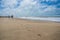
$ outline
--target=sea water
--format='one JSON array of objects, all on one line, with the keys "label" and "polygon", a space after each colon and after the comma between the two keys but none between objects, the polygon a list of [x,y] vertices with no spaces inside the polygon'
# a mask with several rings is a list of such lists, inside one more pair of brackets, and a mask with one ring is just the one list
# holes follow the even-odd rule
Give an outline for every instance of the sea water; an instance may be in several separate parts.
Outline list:
[{"label": "sea water", "polygon": [[22,19],[34,20],[39,20],[50,21],[60,22],[60,17],[19,17]]}]

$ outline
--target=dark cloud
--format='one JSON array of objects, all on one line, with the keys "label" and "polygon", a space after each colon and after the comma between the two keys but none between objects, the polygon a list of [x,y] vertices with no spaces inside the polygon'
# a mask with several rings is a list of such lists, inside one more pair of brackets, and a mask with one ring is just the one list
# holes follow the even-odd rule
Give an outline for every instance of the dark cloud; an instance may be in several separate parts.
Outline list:
[{"label": "dark cloud", "polygon": [[[57,4],[60,4],[60,0],[38,0],[38,2],[41,4],[47,5],[51,6],[49,5],[56,6],[58,8],[60,8],[60,5]],[[36,1],[37,1],[37,0],[36,0]]]}]

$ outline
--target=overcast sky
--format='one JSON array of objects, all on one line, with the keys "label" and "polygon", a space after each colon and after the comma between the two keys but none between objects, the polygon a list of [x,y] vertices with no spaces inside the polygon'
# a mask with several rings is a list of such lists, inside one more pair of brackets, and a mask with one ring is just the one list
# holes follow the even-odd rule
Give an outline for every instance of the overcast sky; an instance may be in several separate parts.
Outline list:
[{"label": "overcast sky", "polygon": [[32,16],[30,17],[35,16],[60,16],[60,0],[0,0],[0,16],[4,16],[3,15],[5,16],[10,15],[14,15],[16,17],[20,17],[25,16],[23,17],[28,16]]}]

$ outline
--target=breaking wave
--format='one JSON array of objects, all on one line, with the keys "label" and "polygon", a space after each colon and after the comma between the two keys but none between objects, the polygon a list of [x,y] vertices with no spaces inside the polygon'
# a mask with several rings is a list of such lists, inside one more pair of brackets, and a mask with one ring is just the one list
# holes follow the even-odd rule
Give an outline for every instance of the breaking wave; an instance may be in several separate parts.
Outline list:
[{"label": "breaking wave", "polygon": [[22,19],[34,20],[40,20],[51,21],[60,22],[60,17],[19,17]]}]

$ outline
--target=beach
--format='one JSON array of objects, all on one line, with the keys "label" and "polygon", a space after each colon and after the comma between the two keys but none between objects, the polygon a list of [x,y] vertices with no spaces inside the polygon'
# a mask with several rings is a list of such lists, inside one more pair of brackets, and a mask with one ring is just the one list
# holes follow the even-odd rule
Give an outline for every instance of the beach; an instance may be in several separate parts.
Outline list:
[{"label": "beach", "polygon": [[60,23],[56,22],[48,21],[39,21],[27,20],[15,18],[0,18],[0,40],[60,40]]}]

